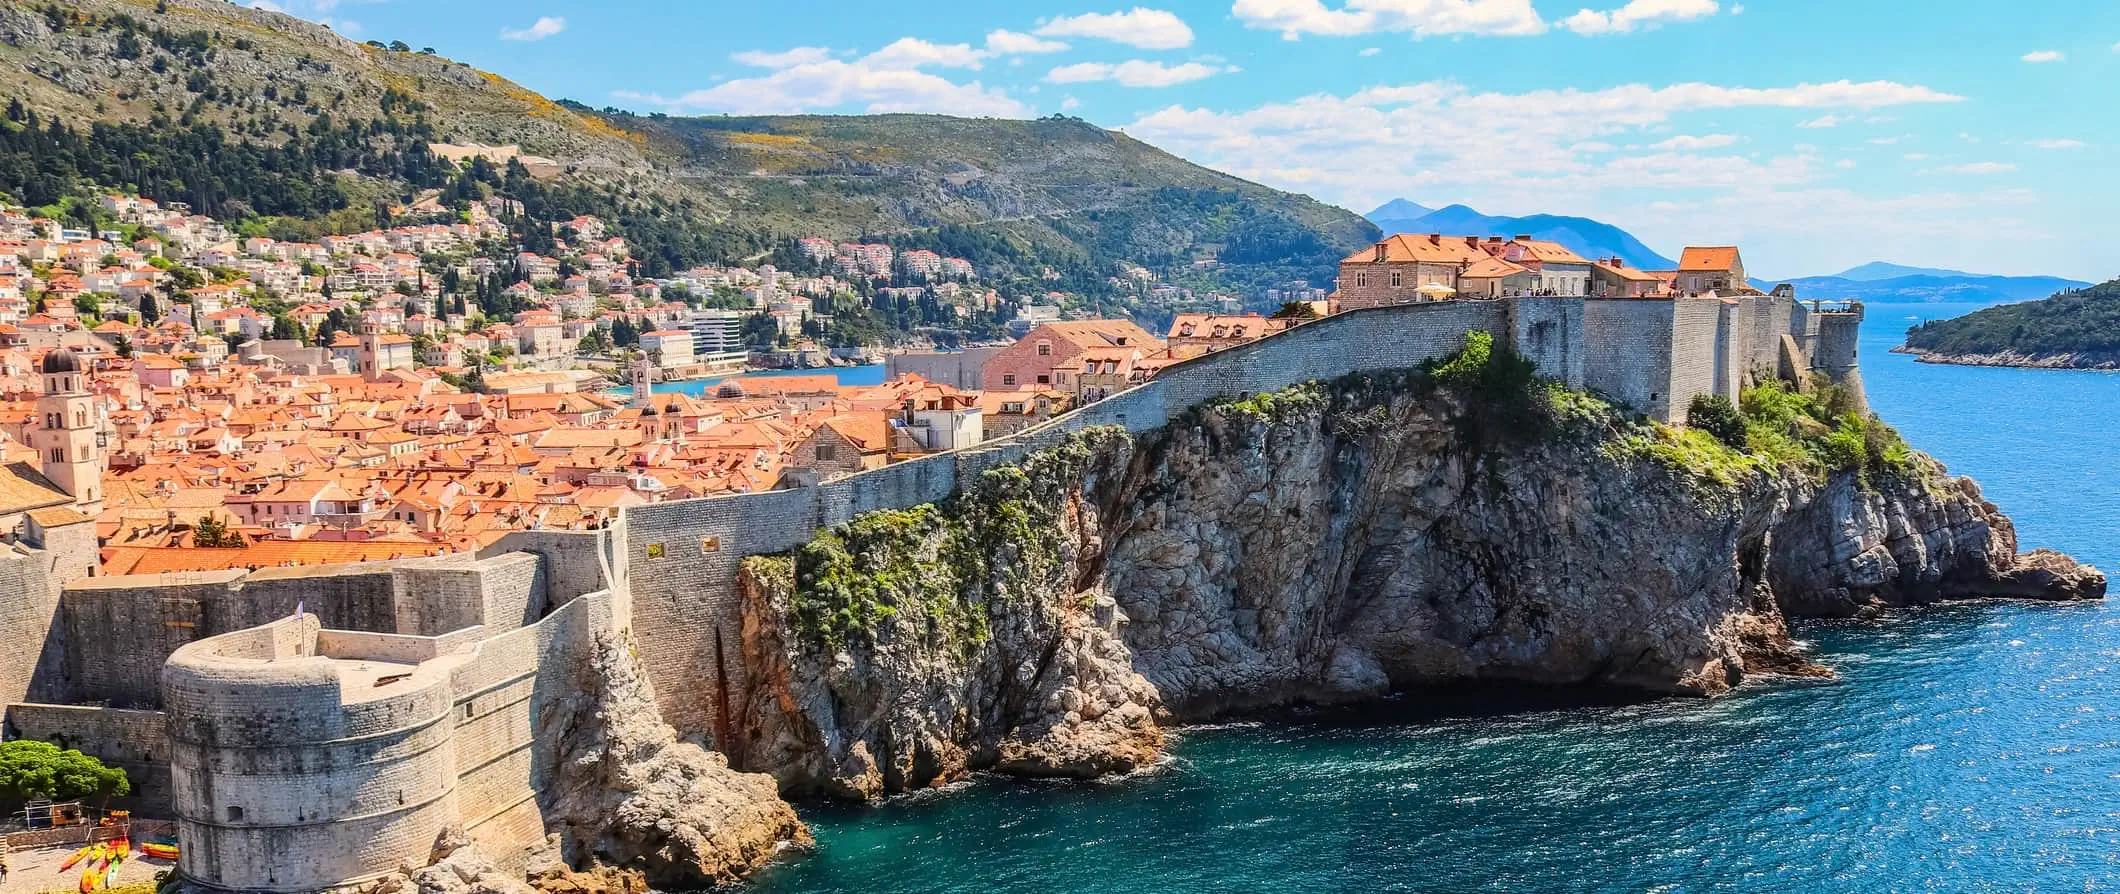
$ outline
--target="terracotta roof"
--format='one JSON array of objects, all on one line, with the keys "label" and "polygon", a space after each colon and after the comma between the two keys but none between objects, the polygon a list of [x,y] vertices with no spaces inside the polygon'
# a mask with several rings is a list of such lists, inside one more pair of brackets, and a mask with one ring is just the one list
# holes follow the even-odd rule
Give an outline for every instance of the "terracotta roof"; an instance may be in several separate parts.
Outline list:
[{"label": "terracotta roof", "polygon": [[1521,273],[1528,273],[1527,268],[1500,258],[1488,257],[1474,263],[1461,272],[1461,278],[1476,278],[1485,279],[1498,278]]},{"label": "terracotta roof", "polygon": [[1589,260],[1582,257],[1556,242],[1542,240],[1518,238],[1513,243],[1523,248],[1523,255],[1526,259],[1547,263],[1572,264],[1590,264]]},{"label": "terracotta roof", "polygon": [[[1456,237],[1437,234],[1399,234],[1347,257],[1341,263],[1397,263],[1420,262],[1444,264],[1472,263],[1487,255],[1474,245],[1477,237]],[[1377,256],[1379,247],[1383,249],[1382,257]]]},{"label": "terracotta roof", "polygon": [[90,517],[81,513],[70,506],[53,506],[31,510],[26,513],[27,517],[39,526],[47,529],[92,521]]},{"label": "terracotta roof", "polygon": [[305,540],[301,541],[261,540],[243,548],[149,547],[109,547],[104,550],[104,571],[111,575],[201,571],[304,565],[335,565],[435,555],[450,552],[445,545],[429,543],[357,541],[349,542]]},{"label": "terracotta roof", "polygon": [[1736,266],[1738,259],[1738,248],[1733,246],[1717,247],[1695,247],[1689,246],[1684,249],[1679,267],[1681,272],[1716,272],[1729,271]]},{"label": "terracotta roof", "polygon": [[1258,314],[1222,315],[1199,313],[1183,313],[1175,316],[1167,334],[1167,338],[1256,338],[1278,332],[1288,327],[1290,320],[1271,319]]},{"label": "terracotta roof", "polygon": [[11,514],[49,507],[70,504],[73,499],[27,462],[13,462],[0,466],[0,514]]},{"label": "terracotta roof", "polygon": [[[1080,347],[1102,347],[1117,344],[1149,347],[1160,346],[1157,339],[1130,320],[1101,320],[1092,320],[1048,322],[1037,327],[1032,334],[1040,332],[1069,341]],[[1028,341],[1032,335],[1026,335]]]},{"label": "terracotta roof", "polygon": [[883,413],[863,413],[837,416],[824,420],[822,425],[831,429],[866,452],[884,450],[888,444],[889,426]]},{"label": "terracotta roof", "polygon": [[1640,282],[1651,282],[1668,281],[1670,277],[1662,277],[1648,273],[1632,267],[1617,259],[1613,259],[1599,265],[1601,269],[1624,280]]}]

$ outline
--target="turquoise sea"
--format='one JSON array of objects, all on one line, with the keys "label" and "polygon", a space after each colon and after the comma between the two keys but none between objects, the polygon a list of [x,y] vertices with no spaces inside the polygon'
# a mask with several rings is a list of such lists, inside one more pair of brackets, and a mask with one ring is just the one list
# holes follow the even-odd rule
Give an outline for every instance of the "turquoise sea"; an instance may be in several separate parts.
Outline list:
[{"label": "turquoise sea", "polygon": [[[1107,783],[1051,784],[984,779],[867,808],[804,806],[819,846],[763,873],[749,889],[767,892],[1112,892],[1687,892],[2096,891],[2120,889],[2120,601],[2084,607],[1980,602],[1904,612],[1877,622],[1806,623],[1797,631],[1841,677],[1833,682],[1763,682],[1714,701],[1666,700],[1630,705],[1561,705],[1527,693],[1424,694],[1357,711],[1316,712],[1186,731],[1167,766]],[[1913,316],[1957,316],[1971,305],[1871,306],[1862,356],[1874,407],[1915,444],[1982,482],[1988,495],[2016,517],[2025,546],[2056,546],[2107,569],[2120,568],[2119,374],[1930,366],[1888,352]]]},{"label": "turquoise sea", "polygon": [[[834,375],[842,386],[864,386],[881,384],[885,378],[885,367],[882,363],[862,366],[742,372],[741,377],[764,377]],[[737,376],[726,376],[713,378],[655,383],[651,393],[660,394],[678,393],[694,396],[705,395],[725,379]],[[632,393],[632,387],[621,387],[605,392],[620,397],[629,397]]]}]

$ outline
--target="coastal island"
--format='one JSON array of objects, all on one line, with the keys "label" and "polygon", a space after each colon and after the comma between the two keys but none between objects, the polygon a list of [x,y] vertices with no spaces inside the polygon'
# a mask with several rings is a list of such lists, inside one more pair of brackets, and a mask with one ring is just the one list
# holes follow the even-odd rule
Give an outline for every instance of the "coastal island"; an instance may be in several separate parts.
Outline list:
[{"label": "coastal island", "polygon": [[1927,322],[1908,330],[1906,343],[1894,352],[1915,354],[1922,362],[1968,365],[2066,369],[2120,369],[2120,279],[2088,288],[2063,292],[2043,300],[1991,307],[1957,318]]}]

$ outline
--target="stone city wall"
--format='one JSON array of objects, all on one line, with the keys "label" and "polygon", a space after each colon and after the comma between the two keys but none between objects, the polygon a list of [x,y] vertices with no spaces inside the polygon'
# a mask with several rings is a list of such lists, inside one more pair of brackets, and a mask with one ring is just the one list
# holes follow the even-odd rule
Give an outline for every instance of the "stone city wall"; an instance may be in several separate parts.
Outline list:
[{"label": "stone city wall", "polygon": [[94,524],[85,522],[48,528],[25,522],[28,529],[24,542],[0,545],[0,629],[7,633],[0,645],[0,706],[30,700],[53,701],[62,697],[66,638],[51,635],[58,626],[61,588],[68,581],[90,578],[98,561]]},{"label": "stone city wall", "polygon": [[545,582],[537,555],[504,553],[483,559],[466,554],[347,565],[88,578],[70,583],[59,600],[65,671],[46,697],[54,702],[101,702],[124,707],[158,707],[161,664],[180,646],[200,639],[269,623],[292,615],[298,606],[333,629],[433,636],[476,624],[505,631],[536,619],[546,606]]},{"label": "stone city wall", "polygon": [[[1472,329],[1508,333],[1508,313],[1504,301],[1454,301],[1391,306],[1345,313],[1169,367],[1151,382],[996,441],[854,475],[809,488],[717,497],[628,508],[624,523],[636,635],[666,718],[684,734],[711,742],[725,738],[731,718],[724,713],[728,695],[743,688],[735,587],[737,565],[745,556],[787,551],[811,539],[816,531],[870,510],[903,508],[944,499],[963,481],[1095,425],[1119,425],[1134,433],[1160,428],[1176,414],[1209,399],[1284,389],[1295,384],[1358,372],[1408,368],[1457,350]],[[1546,373],[1566,374],[1563,365]]]}]

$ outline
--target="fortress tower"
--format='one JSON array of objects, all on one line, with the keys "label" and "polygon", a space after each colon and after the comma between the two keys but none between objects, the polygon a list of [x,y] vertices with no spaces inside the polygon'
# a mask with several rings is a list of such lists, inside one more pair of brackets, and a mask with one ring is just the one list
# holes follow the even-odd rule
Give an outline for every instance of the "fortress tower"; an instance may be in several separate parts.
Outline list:
[{"label": "fortress tower", "polygon": [[71,350],[61,347],[49,351],[42,360],[43,394],[36,402],[37,426],[31,433],[32,447],[39,452],[42,473],[73,499],[76,507],[87,516],[100,514],[103,503],[101,480],[104,467],[105,436],[101,433],[93,395],[89,393],[81,361]]}]

